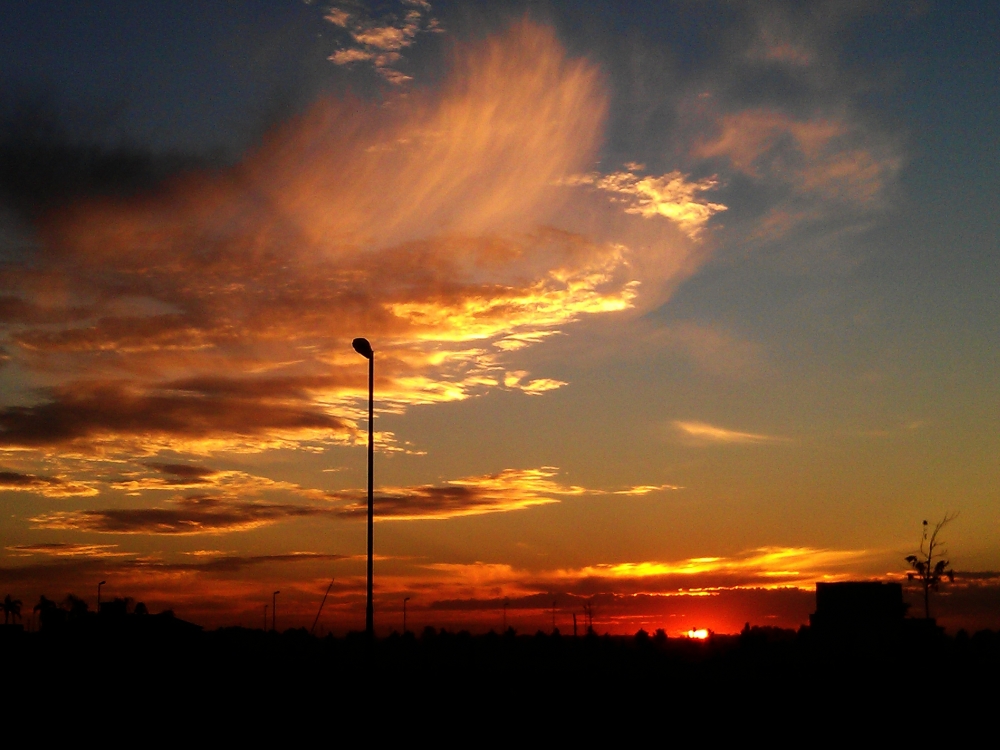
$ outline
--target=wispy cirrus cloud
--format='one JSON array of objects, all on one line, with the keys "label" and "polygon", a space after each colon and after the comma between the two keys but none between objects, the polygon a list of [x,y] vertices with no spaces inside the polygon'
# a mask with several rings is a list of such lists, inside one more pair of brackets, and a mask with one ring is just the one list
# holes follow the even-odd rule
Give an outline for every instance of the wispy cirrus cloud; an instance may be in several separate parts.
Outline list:
[{"label": "wispy cirrus cloud", "polygon": [[658,492],[678,490],[683,488],[672,484],[661,484],[659,485],[638,485],[623,489],[610,492],[615,495],[638,496],[642,496]]},{"label": "wispy cirrus cloud", "polygon": [[672,423],[677,431],[687,438],[699,443],[740,443],[757,444],[786,442],[790,439],[785,437],[734,430],[696,421],[685,421],[677,420]]},{"label": "wispy cirrus cloud", "polygon": [[873,151],[871,146],[860,145],[864,138],[849,121],[832,117],[797,118],[778,110],[760,108],[722,115],[715,133],[695,145],[694,154],[701,158],[723,157],[737,170],[752,178],[778,180],[786,183],[797,193],[867,208],[877,201],[900,165],[898,157]]}]

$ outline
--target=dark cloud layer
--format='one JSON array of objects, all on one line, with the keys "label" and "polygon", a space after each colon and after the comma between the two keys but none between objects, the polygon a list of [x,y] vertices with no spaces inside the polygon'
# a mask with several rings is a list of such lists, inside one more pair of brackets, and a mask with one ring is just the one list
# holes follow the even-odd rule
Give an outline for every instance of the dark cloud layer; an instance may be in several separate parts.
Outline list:
[{"label": "dark cloud layer", "polygon": [[329,514],[329,509],[311,506],[244,502],[209,496],[193,496],[176,500],[170,508],[113,508],[109,509],[57,512],[42,514],[31,519],[36,528],[82,531],[116,534],[160,534],[173,535],[214,534],[245,530],[271,524],[284,519]]},{"label": "dark cloud layer", "polygon": [[140,439],[175,438],[193,441],[220,436],[259,436],[263,434],[315,432],[341,433],[347,430],[346,423],[304,403],[277,403],[217,394],[211,399],[196,391],[168,387],[158,392],[137,392],[123,384],[79,382],[46,390],[47,400],[33,406],[13,406],[0,410],[0,445],[11,447],[92,447],[103,439],[127,436]]},{"label": "dark cloud layer", "polygon": [[24,89],[7,100],[0,111],[0,201],[30,219],[78,199],[102,196],[126,196],[152,190],[174,175],[205,165],[205,160],[190,155],[153,153],[149,150],[134,146],[106,147],[84,133],[71,133],[72,125],[79,131],[79,116],[74,122],[50,92]]},{"label": "dark cloud layer", "polygon": [[[505,497],[495,492],[474,486],[428,485],[388,492],[380,491],[375,493],[374,501],[378,518],[390,519],[435,518],[446,518],[462,515],[501,511],[523,506],[521,502],[524,498],[512,493]],[[367,512],[367,499],[362,493],[353,491],[348,493],[336,493],[332,495],[340,499],[349,499],[349,504],[336,510],[338,515],[346,517],[364,517]]]},{"label": "dark cloud layer", "polygon": [[36,493],[51,497],[87,496],[97,494],[97,490],[87,485],[58,478],[17,472],[0,470],[0,490],[23,491]]}]

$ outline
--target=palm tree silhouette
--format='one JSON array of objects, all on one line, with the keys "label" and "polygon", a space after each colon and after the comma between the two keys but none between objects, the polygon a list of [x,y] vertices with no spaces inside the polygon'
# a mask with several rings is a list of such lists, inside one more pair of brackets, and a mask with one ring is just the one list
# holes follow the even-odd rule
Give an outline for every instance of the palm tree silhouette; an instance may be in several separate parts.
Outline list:
[{"label": "palm tree silhouette", "polygon": [[11,595],[7,594],[4,599],[3,604],[3,608],[5,623],[6,626],[10,620],[16,621],[21,618],[21,610],[22,602],[18,599],[12,599]]}]

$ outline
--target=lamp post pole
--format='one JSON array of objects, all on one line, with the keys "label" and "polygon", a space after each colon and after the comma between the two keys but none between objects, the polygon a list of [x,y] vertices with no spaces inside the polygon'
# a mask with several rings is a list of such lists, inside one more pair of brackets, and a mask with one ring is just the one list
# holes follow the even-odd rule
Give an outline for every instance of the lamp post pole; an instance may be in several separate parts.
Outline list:
[{"label": "lamp post pole", "polygon": [[98,585],[97,596],[97,614],[100,614],[101,598],[101,587],[106,584],[106,581],[101,580]]},{"label": "lamp post pole", "polygon": [[355,338],[352,343],[354,349],[369,361],[369,378],[368,423],[369,428],[368,445],[368,479],[367,483],[368,499],[367,538],[367,593],[366,616],[366,634],[369,639],[374,638],[373,585],[373,388],[374,366],[374,352],[369,341],[364,338]]},{"label": "lamp post pole", "polygon": [[281,591],[274,591],[272,595],[272,631],[276,631],[276,597]]}]

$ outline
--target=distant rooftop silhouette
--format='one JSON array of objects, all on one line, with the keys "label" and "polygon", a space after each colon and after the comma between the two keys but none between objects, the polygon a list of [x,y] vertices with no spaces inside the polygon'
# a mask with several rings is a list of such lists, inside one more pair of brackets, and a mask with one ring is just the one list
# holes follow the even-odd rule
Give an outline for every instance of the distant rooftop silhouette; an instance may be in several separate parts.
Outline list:
[{"label": "distant rooftop silhouette", "polygon": [[825,635],[854,633],[868,635],[897,631],[901,627],[908,605],[903,602],[901,583],[865,582],[816,583],[817,610],[810,617],[810,623],[814,632]]}]

